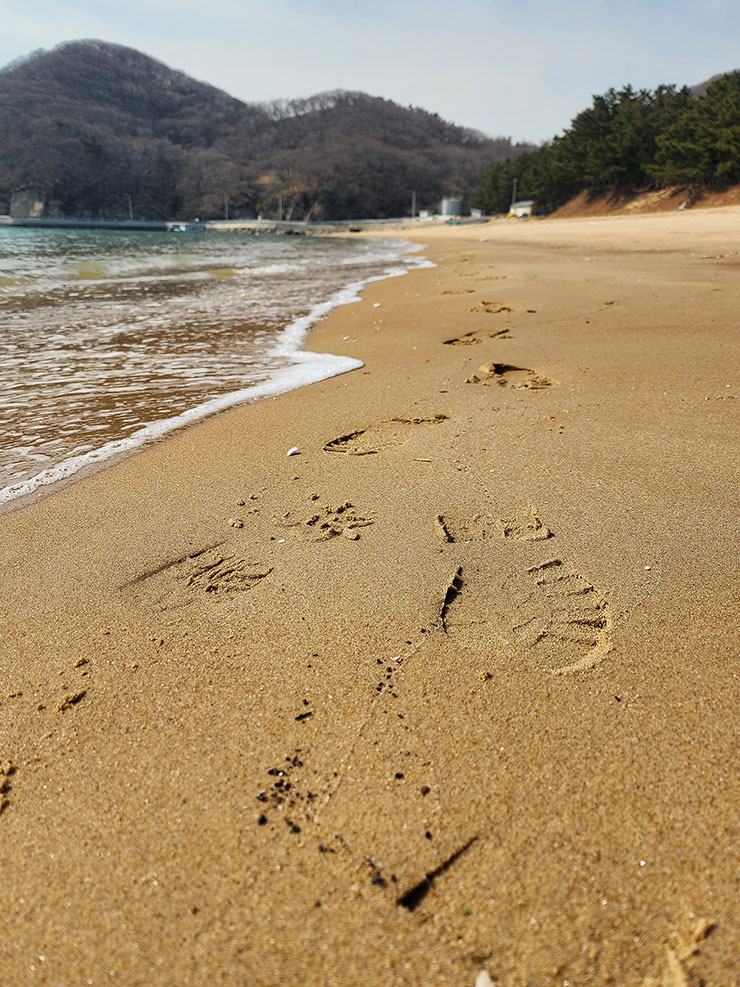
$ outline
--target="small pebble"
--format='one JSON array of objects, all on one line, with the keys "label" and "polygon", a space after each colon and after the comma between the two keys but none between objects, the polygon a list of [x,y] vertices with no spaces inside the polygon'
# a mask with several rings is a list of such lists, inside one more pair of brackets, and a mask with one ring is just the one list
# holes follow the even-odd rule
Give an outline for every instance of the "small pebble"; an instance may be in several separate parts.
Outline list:
[{"label": "small pebble", "polygon": [[645,571],[649,571],[651,570],[651,566],[649,565],[647,565],[644,567]]},{"label": "small pebble", "polygon": [[229,523],[231,527],[240,529],[244,527],[244,523],[242,519],[238,519],[230,519]]}]

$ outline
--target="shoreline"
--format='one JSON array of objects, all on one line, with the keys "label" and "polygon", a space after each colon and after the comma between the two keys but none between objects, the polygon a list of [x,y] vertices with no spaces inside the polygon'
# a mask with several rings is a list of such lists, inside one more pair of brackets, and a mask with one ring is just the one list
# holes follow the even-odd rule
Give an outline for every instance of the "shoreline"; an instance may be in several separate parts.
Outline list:
[{"label": "shoreline", "polygon": [[2,832],[7,850],[1,903],[9,932],[0,949],[5,975],[14,982],[193,984],[474,984],[482,969],[497,984],[616,983],[643,987],[701,979],[709,987],[731,983],[738,966],[738,809],[736,522],[738,380],[736,211],[449,229],[424,232],[425,255],[438,266],[368,285],[359,304],[333,312],[311,332],[310,347],[333,353],[349,327],[362,370],[221,413],[0,520]]},{"label": "shoreline", "polygon": [[37,501],[81,477],[88,476],[145,448],[226,409],[264,399],[360,368],[360,361],[330,353],[316,353],[305,348],[313,328],[335,309],[361,301],[363,292],[369,284],[402,275],[427,264],[419,248],[407,240],[394,238],[402,251],[395,264],[390,263],[382,274],[368,275],[361,280],[350,281],[325,299],[314,304],[309,312],[295,318],[282,329],[268,355],[279,354],[289,362],[283,367],[271,373],[265,381],[213,397],[170,418],[149,422],[131,434],[79,455],[67,458],[22,480],[9,483],[0,489],[0,516]]}]

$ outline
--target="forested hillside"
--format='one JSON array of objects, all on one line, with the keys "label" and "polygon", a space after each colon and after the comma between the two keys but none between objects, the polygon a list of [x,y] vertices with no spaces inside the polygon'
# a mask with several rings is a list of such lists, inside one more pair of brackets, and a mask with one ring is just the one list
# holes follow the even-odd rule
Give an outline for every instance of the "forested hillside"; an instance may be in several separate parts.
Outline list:
[{"label": "forested hillside", "polygon": [[679,185],[721,187],[740,182],[740,71],[719,76],[694,90],[664,85],[653,91],[626,88],[593,97],[592,106],[576,116],[564,133],[538,150],[491,165],[480,188],[471,197],[471,203],[490,212],[507,212],[516,178],[518,198],[535,200],[539,208],[550,211],[585,189],[597,193]]},{"label": "forested hillside", "polygon": [[132,49],[96,41],[80,41],[29,56],[0,71],[0,212],[6,211],[11,192],[28,186],[39,190],[50,211],[62,215],[127,216],[130,203],[136,217],[222,217],[277,216],[281,199],[285,218],[387,217],[407,214],[415,190],[419,208],[437,208],[443,196],[464,195],[477,186],[489,164],[528,149],[447,123],[436,115],[368,95],[338,91],[299,101],[260,105],[245,104],[212,87],[196,81]]}]

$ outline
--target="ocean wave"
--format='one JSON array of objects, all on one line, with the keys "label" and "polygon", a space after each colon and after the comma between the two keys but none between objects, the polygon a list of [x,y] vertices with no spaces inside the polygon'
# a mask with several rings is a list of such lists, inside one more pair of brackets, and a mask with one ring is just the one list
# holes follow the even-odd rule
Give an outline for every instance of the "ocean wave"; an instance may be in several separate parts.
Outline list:
[{"label": "ocean wave", "polygon": [[[377,266],[379,261],[388,264],[381,272],[361,276],[333,291],[329,297],[314,304],[307,313],[292,319],[265,350],[266,366],[262,368],[266,379],[202,401],[174,415],[149,422],[128,435],[106,442],[95,448],[71,455],[31,476],[12,482],[0,490],[0,507],[71,478],[83,470],[102,465],[125,454],[130,454],[186,426],[229,408],[288,391],[359,368],[363,365],[359,360],[344,356],[315,353],[301,349],[310,330],[337,307],[360,301],[362,290],[370,283],[400,276],[417,267],[433,266],[420,253],[421,248],[402,241],[379,241],[372,251],[362,251],[362,258],[372,257],[372,261],[358,265],[355,255],[354,272],[363,266]],[[346,265],[336,263],[341,259],[341,251],[334,251],[334,270]],[[182,375],[186,368],[179,368]]]}]

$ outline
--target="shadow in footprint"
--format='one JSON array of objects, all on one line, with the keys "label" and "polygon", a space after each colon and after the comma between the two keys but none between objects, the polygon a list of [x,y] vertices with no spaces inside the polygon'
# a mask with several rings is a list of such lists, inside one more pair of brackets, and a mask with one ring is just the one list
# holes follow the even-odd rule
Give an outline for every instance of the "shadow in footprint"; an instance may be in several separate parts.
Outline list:
[{"label": "shadow in footprint", "polygon": [[444,341],[444,345],[458,346],[469,345],[477,345],[484,341],[484,339],[503,338],[510,338],[510,330],[507,328],[492,332],[488,332],[479,330],[469,332],[461,336],[450,339]]},{"label": "shadow in footprint", "polygon": [[533,370],[501,363],[488,363],[480,366],[477,372],[467,379],[466,383],[478,383],[490,381],[495,383],[502,387],[514,389],[542,389],[557,385],[558,381],[540,374]]}]

